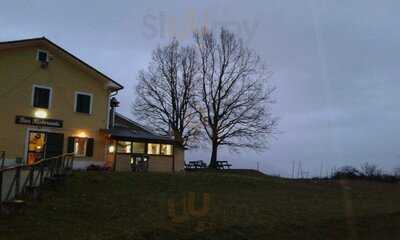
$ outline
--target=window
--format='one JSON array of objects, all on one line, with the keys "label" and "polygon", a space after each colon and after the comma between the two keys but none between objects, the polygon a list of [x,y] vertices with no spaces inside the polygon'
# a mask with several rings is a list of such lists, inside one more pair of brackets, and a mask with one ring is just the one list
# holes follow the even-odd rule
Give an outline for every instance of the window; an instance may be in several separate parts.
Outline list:
[{"label": "window", "polygon": [[71,137],[70,137],[68,139],[68,153],[73,153],[78,157],[92,157],[93,155],[94,143],[94,139],[92,138]]},{"label": "window", "polygon": [[76,92],[75,97],[75,112],[91,114],[92,110],[92,94]]},{"label": "window", "polygon": [[131,153],[131,142],[123,141],[118,141],[117,146],[117,153]]},{"label": "window", "polygon": [[42,108],[49,109],[51,100],[51,88],[47,87],[39,86],[33,86],[33,106],[38,108]]},{"label": "window", "polygon": [[161,147],[161,152],[160,150],[161,155],[172,155],[172,145],[168,144],[162,144]]},{"label": "window", "polygon": [[132,144],[133,148],[133,153],[140,153],[144,154],[145,152],[145,143],[135,142],[132,143],[133,145]]},{"label": "window", "polygon": [[48,62],[48,52],[43,50],[38,50],[37,53],[37,60],[41,62]]},{"label": "window", "polygon": [[157,155],[161,154],[160,153],[160,144],[149,143],[148,146],[148,154]]},{"label": "window", "polygon": [[74,152],[75,156],[86,156],[87,144],[87,138],[75,138],[74,141]]},{"label": "window", "polygon": [[169,156],[173,154],[173,149],[172,145],[168,144],[159,144],[149,143],[148,146],[148,154],[155,155],[167,155]]}]

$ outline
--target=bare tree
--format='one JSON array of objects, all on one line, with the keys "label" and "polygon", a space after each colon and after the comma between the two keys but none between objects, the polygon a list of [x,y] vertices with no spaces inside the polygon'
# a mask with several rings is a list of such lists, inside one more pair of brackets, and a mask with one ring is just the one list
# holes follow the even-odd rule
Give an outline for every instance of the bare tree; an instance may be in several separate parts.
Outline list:
[{"label": "bare tree", "polygon": [[253,149],[260,149],[265,147],[268,142],[268,138],[273,134],[278,120],[273,117],[270,112],[272,94],[275,88],[267,86],[268,74],[258,55],[253,51],[244,46],[243,42],[226,29],[222,29],[217,35],[207,29],[194,33],[194,37],[198,56],[199,70],[199,76],[196,82],[196,92],[194,100],[191,105],[196,111],[206,134],[212,145],[210,168],[216,168],[216,164],[219,146],[226,145],[234,148],[243,147]]},{"label": "bare tree", "polygon": [[398,167],[396,167],[393,172],[395,177],[400,178],[400,166]]},{"label": "bare tree", "polygon": [[377,177],[382,175],[383,173],[383,172],[377,165],[368,163],[364,163],[361,167],[360,169],[363,176],[371,178],[372,177]]},{"label": "bare tree", "polygon": [[190,147],[192,142],[196,142],[201,131],[201,127],[198,122],[196,124],[196,116],[194,110],[189,106],[189,102],[193,95],[194,79],[196,72],[196,51],[191,47],[180,47],[178,40],[174,40],[164,47],[159,47],[152,53],[152,60],[147,69],[140,72],[138,78],[139,82],[136,88],[136,99],[133,108],[133,112],[141,120],[146,122],[158,132],[168,135],[172,133],[176,141],[186,147]]}]

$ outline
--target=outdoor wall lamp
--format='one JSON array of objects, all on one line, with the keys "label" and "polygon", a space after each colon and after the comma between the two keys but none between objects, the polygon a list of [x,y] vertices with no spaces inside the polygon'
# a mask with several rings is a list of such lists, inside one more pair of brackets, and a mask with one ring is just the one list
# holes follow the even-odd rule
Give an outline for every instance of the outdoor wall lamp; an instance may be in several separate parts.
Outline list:
[{"label": "outdoor wall lamp", "polygon": [[47,111],[43,110],[37,110],[34,112],[34,116],[37,118],[47,118],[48,114]]}]

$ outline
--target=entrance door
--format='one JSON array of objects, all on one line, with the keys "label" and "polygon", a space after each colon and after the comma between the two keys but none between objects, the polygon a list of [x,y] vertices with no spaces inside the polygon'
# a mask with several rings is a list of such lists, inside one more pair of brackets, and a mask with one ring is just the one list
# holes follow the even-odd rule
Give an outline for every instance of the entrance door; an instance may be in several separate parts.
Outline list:
[{"label": "entrance door", "polygon": [[140,155],[132,155],[131,158],[131,163],[132,171],[141,172],[146,172],[148,169],[148,156]]},{"label": "entrance door", "polygon": [[64,136],[63,134],[55,133],[47,133],[46,136],[46,143],[45,154],[46,158],[49,158],[62,155],[63,153]]},{"label": "entrance door", "polygon": [[34,131],[30,131],[29,134],[29,138],[28,155],[27,164],[32,164],[45,158],[47,158],[62,155],[63,152],[64,136],[63,134]]},{"label": "entrance door", "polygon": [[31,131],[30,133],[29,131],[29,136],[28,155],[27,164],[32,164],[44,158],[46,138],[46,133],[42,132],[35,132]]}]

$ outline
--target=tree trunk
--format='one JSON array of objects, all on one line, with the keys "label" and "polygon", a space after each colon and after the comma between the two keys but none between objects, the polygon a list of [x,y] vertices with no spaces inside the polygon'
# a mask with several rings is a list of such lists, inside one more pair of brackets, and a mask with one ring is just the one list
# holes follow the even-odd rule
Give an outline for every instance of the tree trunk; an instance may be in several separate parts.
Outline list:
[{"label": "tree trunk", "polygon": [[212,146],[212,151],[211,158],[209,166],[209,168],[216,169],[217,167],[217,161],[218,157],[217,159],[218,151],[218,145],[217,143],[213,141]]},{"label": "tree trunk", "polygon": [[180,132],[178,131],[180,130],[174,129],[173,130],[174,138],[175,142],[182,146],[184,146],[184,141]]}]

